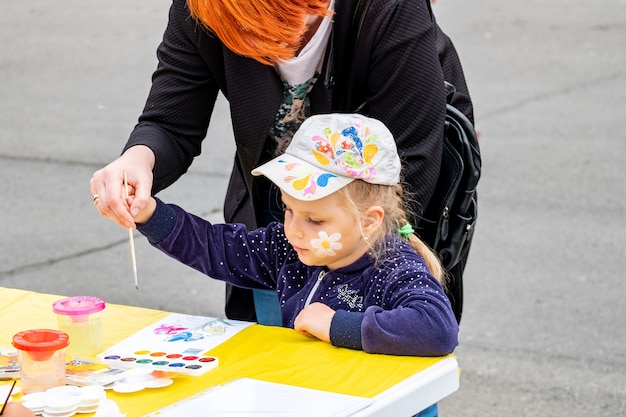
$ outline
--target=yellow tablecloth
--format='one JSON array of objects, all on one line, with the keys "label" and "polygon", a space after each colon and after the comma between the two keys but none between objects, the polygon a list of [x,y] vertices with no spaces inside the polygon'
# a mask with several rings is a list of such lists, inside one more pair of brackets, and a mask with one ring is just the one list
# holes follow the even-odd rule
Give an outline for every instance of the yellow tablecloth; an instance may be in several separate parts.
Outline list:
[{"label": "yellow tablecloth", "polygon": [[[397,356],[368,354],[364,352],[335,347],[311,337],[303,336],[291,329],[254,325],[245,329],[208,353],[221,361],[218,367],[201,376],[176,376],[173,384],[166,388],[145,390],[131,394],[107,393],[108,397],[116,401],[121,411],[129,417],[141,416],[190,396],[207,388],[239,378],[245,377],[303,387],[371,398],[410,376],[431,366],[442,358],[403,357]],[[9,347],[14,334],[23,330],[39,328],[57,329],[56,317],[52,310],[52,302],[66,297],[0,287],[0,347]],[[105,349],[124,339],[140,329],[160,320],[170,313],[162,311],[107,303],[102,315],[103,325],[103,344]]]}]

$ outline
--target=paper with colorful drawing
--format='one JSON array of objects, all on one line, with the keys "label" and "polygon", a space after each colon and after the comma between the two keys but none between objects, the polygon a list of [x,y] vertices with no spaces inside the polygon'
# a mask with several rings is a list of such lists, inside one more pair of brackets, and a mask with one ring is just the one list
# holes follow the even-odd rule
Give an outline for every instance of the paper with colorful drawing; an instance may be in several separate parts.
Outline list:
[{"label": "paper with colorful drawing", "polygon": [[178,314],[174,313],[159,321],[141,330],[98,355],[99,360],[112,366],[128,368],[142,368],[177,373],[194,376],[201,375],[219,365],[219,359],[206,354],[206,352],[224,342],[237,333],[254,323],[241,321],[208,317]]}]

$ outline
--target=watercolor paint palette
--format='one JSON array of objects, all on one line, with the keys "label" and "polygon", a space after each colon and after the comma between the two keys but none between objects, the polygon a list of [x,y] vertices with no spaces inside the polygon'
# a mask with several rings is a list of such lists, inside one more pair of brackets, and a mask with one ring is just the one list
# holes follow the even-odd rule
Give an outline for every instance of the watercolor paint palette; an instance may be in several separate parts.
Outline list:
[{"label": "watercolor paint palette", "polygon": [[116,367],[141,368],[167,372],[175,372],[181,374],[193,376],[198,376],[218,366],[219,361],[216,357],[210,356],[198,356],[199,352],[195,349],[178,353],[169,353],[161,351],[140,350],[126,354],[111,354],[101,357],[102,362]]},{"label": "watercolor paint palette", "polygon": [[98,360],[113,367],[124,368],[141,368],[156,371],[172,372],[184,375],[199,376],[213,369],[219,365],[219,358],[209,355],[209,351],[253,323],[200,316],[178,314],[174,313],[159,321],[143,329],[98,355]]}]

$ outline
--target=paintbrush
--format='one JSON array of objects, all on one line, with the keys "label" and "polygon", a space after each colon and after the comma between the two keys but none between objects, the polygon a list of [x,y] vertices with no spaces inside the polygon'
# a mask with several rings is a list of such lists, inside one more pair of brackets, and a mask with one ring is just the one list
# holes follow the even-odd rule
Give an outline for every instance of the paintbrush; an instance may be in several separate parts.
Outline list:
[{"label": "paintbrush", "polygon": [[[139,289],[138,282],[137,267],[136,262],[135,249],[133,231],[132,226],[128,228],[130,246],[132,265],[133,269],[134,281],[135,288],[138,290]],[[126,172],[124,172],[124,185],[126,197],[127,201],[129,196],[128,186],[128,182]]]},{"label": "paintbrush", "polygon": [[11,395],[17,381],[15,379],[8,393],[6,400],[5,400],[1,410],[0,411],[0,415],[2,415],[6,406],[9,401],[11,397]]}]

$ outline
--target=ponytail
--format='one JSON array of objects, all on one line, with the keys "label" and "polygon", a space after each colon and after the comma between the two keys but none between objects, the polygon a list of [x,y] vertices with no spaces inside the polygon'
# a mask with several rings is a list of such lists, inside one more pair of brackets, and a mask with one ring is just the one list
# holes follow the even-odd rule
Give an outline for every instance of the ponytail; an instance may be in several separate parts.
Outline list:
[{"label": "ponytail", "polygon": [[[373,184],[360,180],[355,180],[337,192],[342,193],[347,207],[354,211],[356,218],[361,222],[361,216],[370,206],[379,206],[383,208],[385,215],[379,231],[374,239],[370,239],[370,245],[374,250],[373,255],[378,258],[386,250],[384,237],[395,232],[406,240],[424,260],[431,274],[435,278],[445,287],[446,281],[446,273],[438,257],[415,233],[407,218],[407,210],[405,209],[404,190],[401,184],[393,186]],[[374,242],[382,244],[374,246]]]},{"label": "ponytail", "polygon": [[432,275],[445,287],[446,276],[445,271],[438,257],[419,237],[414,234],[412,234],[406,238],[411,245],[424,260]]}]

